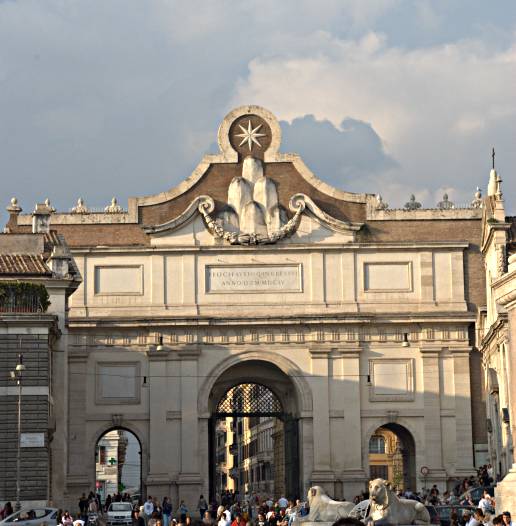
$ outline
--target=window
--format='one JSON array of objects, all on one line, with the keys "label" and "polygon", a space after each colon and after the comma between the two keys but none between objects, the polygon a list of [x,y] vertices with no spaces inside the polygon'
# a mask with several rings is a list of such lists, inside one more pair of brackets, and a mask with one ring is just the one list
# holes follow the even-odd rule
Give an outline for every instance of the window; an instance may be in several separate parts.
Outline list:
[{"label": "window", "polygon": [[96,462],[102,465],[105,465],[107,460],[106,455],[106,446],[98,446],[97,451]]},{"label": "window", "polygon": [[[369,443],[369,453],[374,454],[385,454],[385,440],[383,436],[379,435],[373,435],[370,440]],[[380,477],[376,477],[374,478],[378,478]]]},{"label": "window", "polygon": [[388,466],[386,465],[371,465],[370,468],[370,478],[371,480],[379,478],[386,480],[388,479]]}]

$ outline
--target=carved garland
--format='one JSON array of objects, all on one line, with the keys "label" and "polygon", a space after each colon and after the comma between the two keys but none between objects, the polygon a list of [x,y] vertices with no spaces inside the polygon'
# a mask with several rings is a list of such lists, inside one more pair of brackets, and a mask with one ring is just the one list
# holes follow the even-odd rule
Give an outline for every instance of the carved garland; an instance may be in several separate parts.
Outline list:
[{"label": "carved garland", "polygon": [[272,244],[292,235],[297,229],[300,221],[300,217],[306,206],[305,201],[298,195],[292,197],[289,203],[289,208],[294,212],[294,216],[282,227],[278,230],[268,235],[262,235],[254,233],[246,233],[226,231],[210,214],[216,208],[213,199],[207,196],[199,202],[198,209],[205,221],[209,232],[216,238],[225,240],[233,245],[249,245]]}]

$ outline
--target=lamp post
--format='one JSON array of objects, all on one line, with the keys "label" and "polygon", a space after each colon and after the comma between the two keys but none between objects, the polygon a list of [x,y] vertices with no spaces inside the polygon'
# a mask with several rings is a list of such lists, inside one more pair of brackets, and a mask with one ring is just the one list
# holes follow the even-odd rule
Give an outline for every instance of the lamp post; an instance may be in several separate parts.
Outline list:
[{"label": "lamp post", "polygon": [[17,446],[16,469],[16,499],[15,510],[18,511],[21,509],[20,498],[20,478],[21,456],[21,412],[22,390],[22,378],[25,367],[23,363],[23,354],[18,354],[18,362],[14,371],[10,371],[11,378],[17,382],[18,388],[18,413],[17,417],[18,425],[17,437],[18,439]]}]

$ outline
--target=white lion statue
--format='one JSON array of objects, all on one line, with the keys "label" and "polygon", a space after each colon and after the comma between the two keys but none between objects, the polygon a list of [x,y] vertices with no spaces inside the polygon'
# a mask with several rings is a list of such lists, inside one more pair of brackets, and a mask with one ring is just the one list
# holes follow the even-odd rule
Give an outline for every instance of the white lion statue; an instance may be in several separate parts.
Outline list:
[{"label": "white lion statue", "polygon": [[391,488],[390,483],[382,479],[376,479],[369,482],[370,506],[369,513],[364,522],[377,521],[381,520],[382,523],[395,526],[400,525],[430,525],[430,515],[424,504],[414,500],[404,499],[399,499]]},{"label": "white lion statue", "polygon": [[337,501],[333,500],[328,496],[323,488],[319,486],[314,486],[308,489],[307,498],[310,510],[308,515],[299,519],[299,522],[333,522],[342,517],[347,517],[354,507],[354,503],[343,501]]}]

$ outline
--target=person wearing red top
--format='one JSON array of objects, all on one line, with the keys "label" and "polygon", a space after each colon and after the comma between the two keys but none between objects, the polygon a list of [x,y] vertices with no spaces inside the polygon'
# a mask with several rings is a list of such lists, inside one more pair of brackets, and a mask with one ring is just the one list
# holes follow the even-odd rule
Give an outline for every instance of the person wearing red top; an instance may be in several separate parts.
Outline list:
[{"label": "person wearing red top", "polygon": [[231,525],[232,526],[246,526],[246,523],[242,516],[243,515],[237,514],[234,520]]}]

